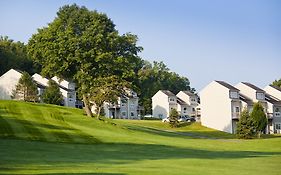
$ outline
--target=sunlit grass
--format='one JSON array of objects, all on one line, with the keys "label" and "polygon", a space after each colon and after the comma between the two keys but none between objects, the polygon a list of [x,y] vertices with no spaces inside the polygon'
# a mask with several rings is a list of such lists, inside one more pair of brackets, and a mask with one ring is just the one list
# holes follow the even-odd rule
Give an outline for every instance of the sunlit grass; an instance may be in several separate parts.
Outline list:
[{"label": "sunlit grass", "polygon": [[84,115],[82,110],[51,105],[28,103],[12,101],[0,101],[0,174],[80,174],[170,174],[227,174],[246,174],[269,174],[274,175],[280,174],[281,150],[281,138],[277,135],[255,140],[238,140],[234,136],[203,127],[199,123],[187,124],[179,128],[171,129],[169,125],[158,121],[120,120],[111,120],[101,121],[93,118],[89,118]]}]

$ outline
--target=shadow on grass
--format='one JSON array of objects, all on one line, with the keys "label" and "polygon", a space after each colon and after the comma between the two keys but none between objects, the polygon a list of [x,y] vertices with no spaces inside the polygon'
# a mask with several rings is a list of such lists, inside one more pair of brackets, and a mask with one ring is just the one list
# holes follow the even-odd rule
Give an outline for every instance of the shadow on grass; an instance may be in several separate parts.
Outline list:
[{"label": "shadow on grass", "polygon": [[37,175],[67,175],[65,174],[71,175],[75,175],[73,174],[78,175],[126,175],[122,173],[44,173],[42,174],[34,174]]},{"label": "shadow on grass", "polygon": [[142,126],[138,126],[134,125],[136,126],[127,126],[127,128],[132,130],[144,132],[151,134],[155,134],[163,136],[172,137],[182,138],[189,139],[187,138],[204,139],[233,139],[237,138],[233,135],[221,132],[222,131],[181,131],[163,130]]}]

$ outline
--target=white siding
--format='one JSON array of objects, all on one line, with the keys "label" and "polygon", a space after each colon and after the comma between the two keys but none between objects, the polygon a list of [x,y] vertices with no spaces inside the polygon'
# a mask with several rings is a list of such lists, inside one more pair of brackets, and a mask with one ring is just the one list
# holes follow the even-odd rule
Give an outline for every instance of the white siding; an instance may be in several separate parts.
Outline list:
[{"label": "white siding", "polygon": [[12,99],[11,98],[12,93],[16,86],[18,82],[21,77],[22,74],[19,72],[13,69],[10,69],[9,71],[4,74],[0,77],[0,99],[8,100]]},{"label": "white siding", "polygon": [[202,125],[225,132],[232,133],[232,109],[231,100],[229,97],[229,89],[225,87],[214,81],[205,87],[200,93],[201,102],[200,107],[201,105],[201,119]]}]

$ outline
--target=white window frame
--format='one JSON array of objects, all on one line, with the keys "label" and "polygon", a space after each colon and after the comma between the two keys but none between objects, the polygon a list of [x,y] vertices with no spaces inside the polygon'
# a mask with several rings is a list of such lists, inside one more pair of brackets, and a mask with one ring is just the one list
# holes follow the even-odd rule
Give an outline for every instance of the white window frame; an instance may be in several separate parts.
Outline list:
[{"label": "white window frame", "polygon": [[[281,123],[275,123],[275,130],[280,130],[281,132]],[[280,125],[279,126],[279,127],[276,126]]]},{"label": "white window frame", "polygon": [[256,95],[256,99],[259,100],[264,100],[265,98],[265,94],[262,92],[257,92]]},{"label": "white window frame", "polygon": [[234,99],[238,99],[239,97],[238,92],[234,91],[230,91],[230,95],[229,93],[230,98]]}]

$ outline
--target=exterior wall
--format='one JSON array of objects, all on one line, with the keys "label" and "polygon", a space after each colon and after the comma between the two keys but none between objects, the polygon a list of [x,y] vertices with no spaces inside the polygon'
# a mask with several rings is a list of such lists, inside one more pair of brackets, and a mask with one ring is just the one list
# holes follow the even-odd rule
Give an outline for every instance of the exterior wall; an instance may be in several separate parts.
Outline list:
[{"label": "exterior wall", "polygon": [[189,105],[185,104],[187,105],[181,104],[183,105],[178,104],[177,106],[177,110],[179,113],[179,115],[184,116],[185,115],[189,115],[188,111]]},{"label": "exterior wall", "polygon": [[257,102],[256,95],[256,91],[248,86],[240,82],[241,83],[238,83],[235,87],[241,91],[239,92],[255,102]]},{"label": "exterior wall", "polygon": [[[194,116],[196,115],[196,108],[199,104],[195,95],[194,96],[190,96],[185,93],[182,91],[180,91],[176,96],[183,100],[186,104],[187,103],[188,106],[184,106],[187,108],[185,115]],[[194,101],[192,100],[193,98],[194,100]]]},{"label": "exterior wall", "polygon": [[167,95],[160,91],[158,91],[152,98],[152,108],[153,114],[151,114],[155,117],[158,117],[162,119],[168,117],[169,115],[170,108],[169,101],[169,97]]},{"label": "exterior wall", "polygon": [[173,109],[175,109],[180,112],[180,107],[178,107],[177,98],[174,94],[174,96],[169,96],[162,92],[163,91],[158,91],[152,98],[152,105],[153,115],[154,117],[158,117],[162,119],[167,117],[170,115],[170,111]]},{"label": "exterior wall", "polygon": [[65,80],[62,79],[61,82],[58,77],[57,78],[56,76],[51,79],[53,80],[59,84],[60,85],[66,88],[71,90],[75,90],[75,83],[69,82]]},{"label": "exterior wall", "polygon": [[281,99],[281,92],[278,90],[270,86],[266,86],[264,89],[264,91],[267,91],[265,92],[279,99],[280,101]]},{"label": "exterior wall", "polygon": [[18,82],[21,77],[22,74],[19,72],[13,69],[10,69],[9,71],[4,74],[0,77],[0,99],[6,100],[10,100],[11,98],[12,93],[16,86]]},{"label": "exterior wall", "polygon": [[204,126],[230,133],[233,133],[232,128],[232,115],[231,113],[232,109],[231,104],[231,100],[229,97],[229,89],[225,87],[214,81],[213,81],[203,89],[200,93],[201,103],[200,102],[201,110],[201,122]]}]

